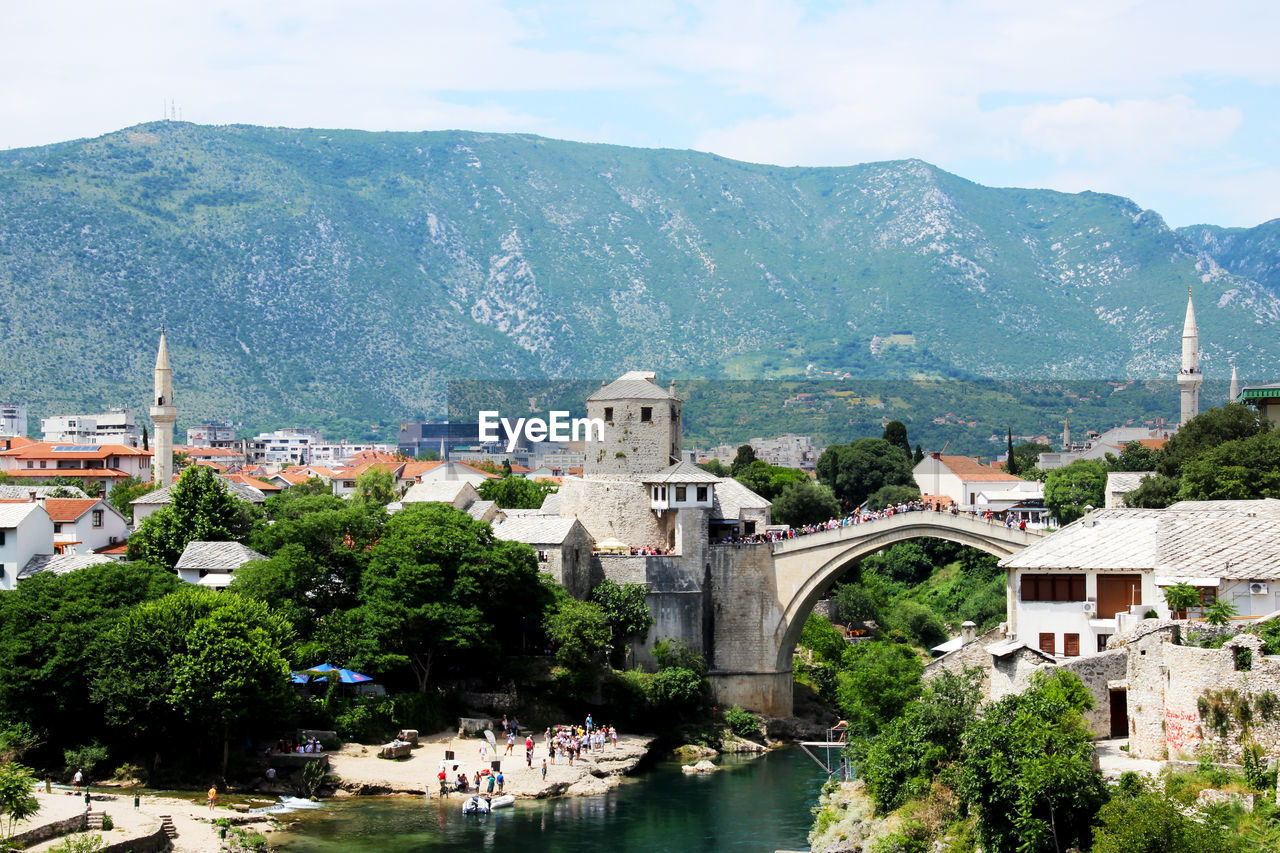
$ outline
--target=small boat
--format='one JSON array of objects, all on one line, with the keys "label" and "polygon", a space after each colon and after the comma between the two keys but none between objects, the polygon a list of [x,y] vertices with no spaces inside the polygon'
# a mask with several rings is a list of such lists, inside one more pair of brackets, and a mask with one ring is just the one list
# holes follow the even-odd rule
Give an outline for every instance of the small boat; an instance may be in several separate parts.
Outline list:
[{"label": "small boat", "polygon": [[478,796],[472,796],[463,801],[462,812],[464,815],[487,814],[490,809],[489,802],[483,798]]},{"label": "small boat", "polygon": [[513,794],[505,794],[492,798],[489,804],[490,808],[494,809],[513,806],[516,798]]}]

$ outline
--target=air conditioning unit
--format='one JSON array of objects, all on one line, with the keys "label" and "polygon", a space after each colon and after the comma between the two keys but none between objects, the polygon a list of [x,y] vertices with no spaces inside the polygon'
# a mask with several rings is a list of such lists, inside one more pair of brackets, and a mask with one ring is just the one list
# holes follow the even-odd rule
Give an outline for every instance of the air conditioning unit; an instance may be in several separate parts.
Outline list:
[{"label": "air conditioning unit", "polygon": [[1085,600],[1082,607],[1084,613],[1092,613],[1096,611],[1097,607],[1096,602],[1091,600]]},{"label": "air conditioning unit", "polygon": [[1268,584],[1264,582],[1251,582],[1249,586],[1249,591],[1251,595],[1261,595],[1268,594]]}]

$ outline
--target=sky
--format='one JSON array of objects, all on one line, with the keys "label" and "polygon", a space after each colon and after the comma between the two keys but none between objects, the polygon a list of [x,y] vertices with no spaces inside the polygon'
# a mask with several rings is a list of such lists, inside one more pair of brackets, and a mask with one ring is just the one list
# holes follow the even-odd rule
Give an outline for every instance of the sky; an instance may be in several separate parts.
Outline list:
[{"label": "sky", "polygon": [[643,147],[694,149],[748,161],[781,165],[834,166],[915,157],[982,184],[1117,193],[1161,214],[1170,225],[1252,226],[1280,216],[1280,6],[1273,0],[1072,0],[857,0],[853,2],[761,0],[532,2],[528,0],[227,1],[43,0],[39,3],[8,3],[0,22],[0,147],[17,148],[95,136],[172,114],[199,123],[414,131],[446,129],[532,133],[555,138]]}]

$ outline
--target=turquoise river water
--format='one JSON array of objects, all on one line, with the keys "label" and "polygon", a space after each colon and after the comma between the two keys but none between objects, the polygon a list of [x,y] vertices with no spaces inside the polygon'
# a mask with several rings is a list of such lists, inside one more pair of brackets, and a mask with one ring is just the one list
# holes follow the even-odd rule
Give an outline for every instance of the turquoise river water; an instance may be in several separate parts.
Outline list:
[{"label": "turquoise river water", "polygon": [[525,800],[481,818],[461,815],[461,798],[426,801],[408,797],[346,798],[330,801],[326,809],[299,813],[296,828],[272,836],[271,844],[293,853],[452,851],[496,850],[505,853],[618,853],[625,851],[649,851],[771,853],[776,850],[806,850],[812,812],[826,775],[799,748],[787,748],[753,759],[723,758],[725,769],[706,775],[684,775],[676,763],[663,763],[604,795],[546,800]]}]

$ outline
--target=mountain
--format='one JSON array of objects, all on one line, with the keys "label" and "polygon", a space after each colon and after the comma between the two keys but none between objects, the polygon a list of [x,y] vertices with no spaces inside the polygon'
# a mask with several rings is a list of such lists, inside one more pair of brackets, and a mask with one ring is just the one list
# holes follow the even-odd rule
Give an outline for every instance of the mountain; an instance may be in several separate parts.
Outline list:
[{"label": "mountain", "polygon": [[603,377],[638,366],[677,376],[761,378],[990,376],[1003,379],[1170,376],[1176,369],[1187,289],[1194,284],[1205,370],[1225,376],[1234,361],[1247,379],[1268,378],[1280,353],[1276,228],[1170,230],[1157,214],[1113,195],[983,187],[916,160],[833,168],[786,168],[748,164],[702,153],[570,143],[529,136],[459,132],[381,133],[159,122],[91,139],[0,153],[0,398],[31,404],[32,416],[147,403],[158,327],[167,325],[181,421],[227,419],[256,427],[299,422],[326,424],[336,438],[407,417],[442,414],[448,378]]}]

